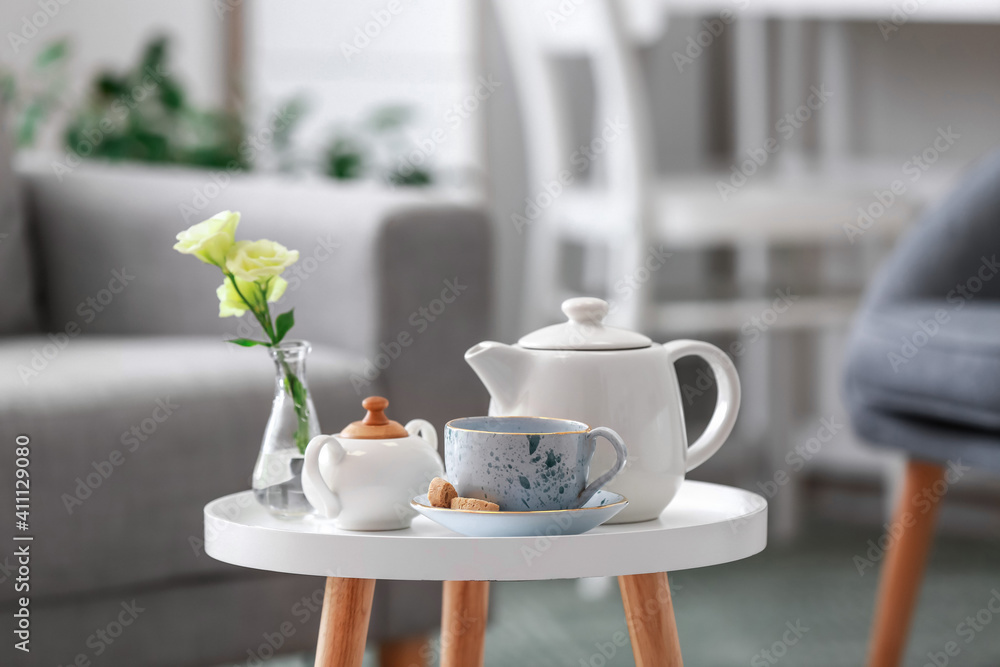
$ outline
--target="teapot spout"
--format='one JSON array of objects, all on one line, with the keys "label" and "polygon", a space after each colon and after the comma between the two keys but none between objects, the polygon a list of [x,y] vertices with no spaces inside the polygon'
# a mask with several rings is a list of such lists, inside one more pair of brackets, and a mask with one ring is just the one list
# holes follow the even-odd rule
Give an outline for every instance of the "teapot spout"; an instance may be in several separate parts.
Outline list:
[{"label": "teapot spout", "polygon": [[518,403],[527,382],[529,367],[529,353],[521,348],[491,341],[476,344],[465,353],[465,359],[477,374],[492,397],[496,414],[509,414]]}]

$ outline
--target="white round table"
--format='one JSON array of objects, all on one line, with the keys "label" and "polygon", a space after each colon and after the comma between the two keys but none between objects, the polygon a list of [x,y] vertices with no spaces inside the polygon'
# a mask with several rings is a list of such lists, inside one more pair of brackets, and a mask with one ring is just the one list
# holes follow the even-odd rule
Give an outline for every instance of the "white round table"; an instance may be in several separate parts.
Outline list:
[{"label": "white round table", "polygon": [[256,503],[250,490],[220,498],[205,506],[205,552],[214,558],[235,565],[272,571],[328,577],[315,665],[319,667],[360,666],[376,579],[435,580],[445,581],[442,620],[441,665],[448,667],[471,667],[482,664],[489,581],[534,580],[618,575],[636,663],[640,666],[682,665],[666,572],[715,565],[748,557],[765,549],[768,505],[760,495],[730,487],[687,480],[668,508],[655,521],[601,526],[583,535],[561,535],[556,523],[548,536],[480,538],[460,536],[424,517],[416,516],[410,529],[380,532],[356,532],[337,529],[332,523],[311,517],[293,522],[274,518]]}]

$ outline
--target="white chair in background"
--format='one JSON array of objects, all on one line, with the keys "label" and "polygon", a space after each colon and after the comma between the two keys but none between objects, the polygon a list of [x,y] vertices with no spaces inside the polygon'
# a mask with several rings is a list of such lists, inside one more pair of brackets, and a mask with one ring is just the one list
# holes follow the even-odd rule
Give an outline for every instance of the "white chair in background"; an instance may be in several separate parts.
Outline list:
[{"label": "white chair in background", "polygon": [[[496,0],[494,5],[515,79],[525,133],[529,198],[538,205],[511,222],[527,235],[526,291],[527,330],[558,319],[560,301],[571,296],[603,294],[612,304],[614,322],[657,336],[735,334],[771,307],[779,249],[822,260],[840,252],[840,260],[810,267],[820,278],[837,284],[836,289],[801,296],[774,323],[740,370],[754,391],[741,417],[764,443],[766,460],[779,466],[794,434],[796,397],[809,392],[808,375],[791,360],[788,341],[800,334],[845,327],[856,307],[857,296],[882,252],[912,216],[914,205],[901,196],[854,245],[842,226],[857,223],[859,208],[871,205],[874,190],[889,183],[850,165],[842,155],[842,113],[820,128],[822,148],[829,148],[831,169],[776,169],[770,152],[765,166],[751,167],[745,182],[724,198],[718,182],[730,184],[731,169],[697,172],[677,178],[656,175],[650,110],[636,55],[628,39],[620,5],[612,0],[593,0],[578,5],[550,0]],[[737,153],[732,157],[735,168],[765,151],[768,122],[767,38],[761,19],[737,20],[734,48]],[[698,253],[727,248],[736,258],[732,285],[723,298],[709,298],[695,289],[686,297],[658,300],[654,282],[669,275],[670,267],[655,269],[659,247],[670,253]],[[560,93],[558,62],[564,59],[587,60],[593,80],[593,161],[581,159],[578,143],[572,140],[569,103]],[[574,291],[562,280],[560,256],[567,243],[584,248],[582,288]],[[833,27],[822,34],[823,72],[841,82],[843,73],[829,53],[839,44]],[[793,530],[795,493],[789,491],[772,503],[781,531]],[[785,49],[810,47],[794,29],[782,38]],[[830,276],[823,269],[844,267],[843,254],[856,254],[853,269]],[[792,99],[799,91],[785,80],[782,99]],[[786,64],[782,76],[797,77],[803,70]],[[694,281],[682,275],[689,284],[712,278],[707,269]],[[576,168],[586,161],[591,173],[584,179]]]},{"label": "white chair in background", "polygon": [[[616,319],[622,324],[657,333],[733,331],[764,308],[771,299],[744,288],[740,298],[711,303],[702,299],[657,303],[649,290],[622,290],[622,279],[641,273],[650,246],[664,245],[668,251],[728,248],[752,256],[769,247],[850,246],[843,223],[857,224],[858,208],[870,204],[872,196],[868,183],[841,172],[836,179],[825,173],[782,173],[767,167],[746,166],[752,173],[735,192],[720,192],[719,182],[730,184],[731,169],[666,178],[655,175],[650,110],[636,58],[627,37],[618,2],[599,0],[578,5],[550,0],[505,0],[494,3],[514,74],[526,134],[529,198],[539,205],[512,222],[529,235],[526,277],[531,326],[559,317],[558,303],[574,294],[559,281],[558,250],[562,243],[575,242],[586,248],[585,292],[601,292],[615,304]],[[593,147],[602,151],[593,162],[584,158],[570,136],[571,120],[566,100],[560,96],[557,62],[570,57],[589,61],[595,90]],[[783,327],[814,326],[841,319],[853,309],[854,298],[802,299],[783,321]],[[895,233],[911,212],[906,202],[899,202],[883,215],[865,239]],[[743,276],[756,287],[763,283],[759,266],[741,260]],[[586,161],[594,172],[589,179],[582,179],[576,168]],[[745,153],[734,160],[736,168],[752,158]],[[760,158],[765,151],[764,141],[752,151]],[[608,261],[592,259],[603,250]],[[741,68],[747,76],[755,76],[753,68]],[[560,181],[560,174],[569,174],[572,182]],[[764,79],[759,96],[768,96]],[[753,31],[742,42],[753,44]]]}]

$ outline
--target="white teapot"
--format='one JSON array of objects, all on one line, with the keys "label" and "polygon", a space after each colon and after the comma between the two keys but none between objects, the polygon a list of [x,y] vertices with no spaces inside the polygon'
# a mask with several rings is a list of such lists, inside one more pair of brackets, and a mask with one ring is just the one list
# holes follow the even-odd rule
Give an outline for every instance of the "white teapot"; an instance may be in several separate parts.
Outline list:
[{"label": "white teapot", "polygon": [[443,463],[437,452],[437,435],[433,425],[423,419],[414,419],[403,426],[385,416],[384,411],[389,402],[384,397],[370,396],[361,403],[368,412],[363,420],[352,423],[336,435],[321,435],[313,438],[307,446],[303,471],[303,489],[307,499],[321,517],[336,519],[338,527],[349,530],[377,531],[407,528],[416,514],[409,502],[416,495],[426,492],[433,477],[443,476]]},{"label": "white teapot", "polygon": [[[709,343],[679,339],[659,346],[642,334],[602,324],[608,310],[607,302],[594,298],[576,298],[565,301],[561,308],[570,321],[534,331],[512,346],[494,342],[483,342],[466,351],[465,357],[491,394],[489,414],[565,418],[610,428],[619,433],[630,451],[626,468],[606,487],[629,498],[629,505],[608,523],[638,522],[656,518],[674,497],[688,471],[707,461],[721,446],[733,429],[740,401],[740,384],[734,365],[723,351]],[[679,358],[691,355],[705,358],[717,378],[718,398],[714,413],[704,433],[688,448],[679,386],[674,364]],[[591,468],[600,472],[614,465],[609,453],[598,449]]]}]

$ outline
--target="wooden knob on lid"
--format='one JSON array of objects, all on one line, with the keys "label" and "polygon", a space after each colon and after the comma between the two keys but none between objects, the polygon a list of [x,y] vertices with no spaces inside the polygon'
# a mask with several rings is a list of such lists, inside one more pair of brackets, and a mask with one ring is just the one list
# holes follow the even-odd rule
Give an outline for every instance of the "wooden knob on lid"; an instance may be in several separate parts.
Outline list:
[{"label": "wooden knob on lid", "polygon": [[378,396],[370,396],[363,400],[362,407],[366,409],[367,413],[363,420],[353,422],[341,431],[340,437],[359,439],[387,439],[408,437],[410,435],[401,424],[388,418],[384,413],[390,402],[386,398]]}]

